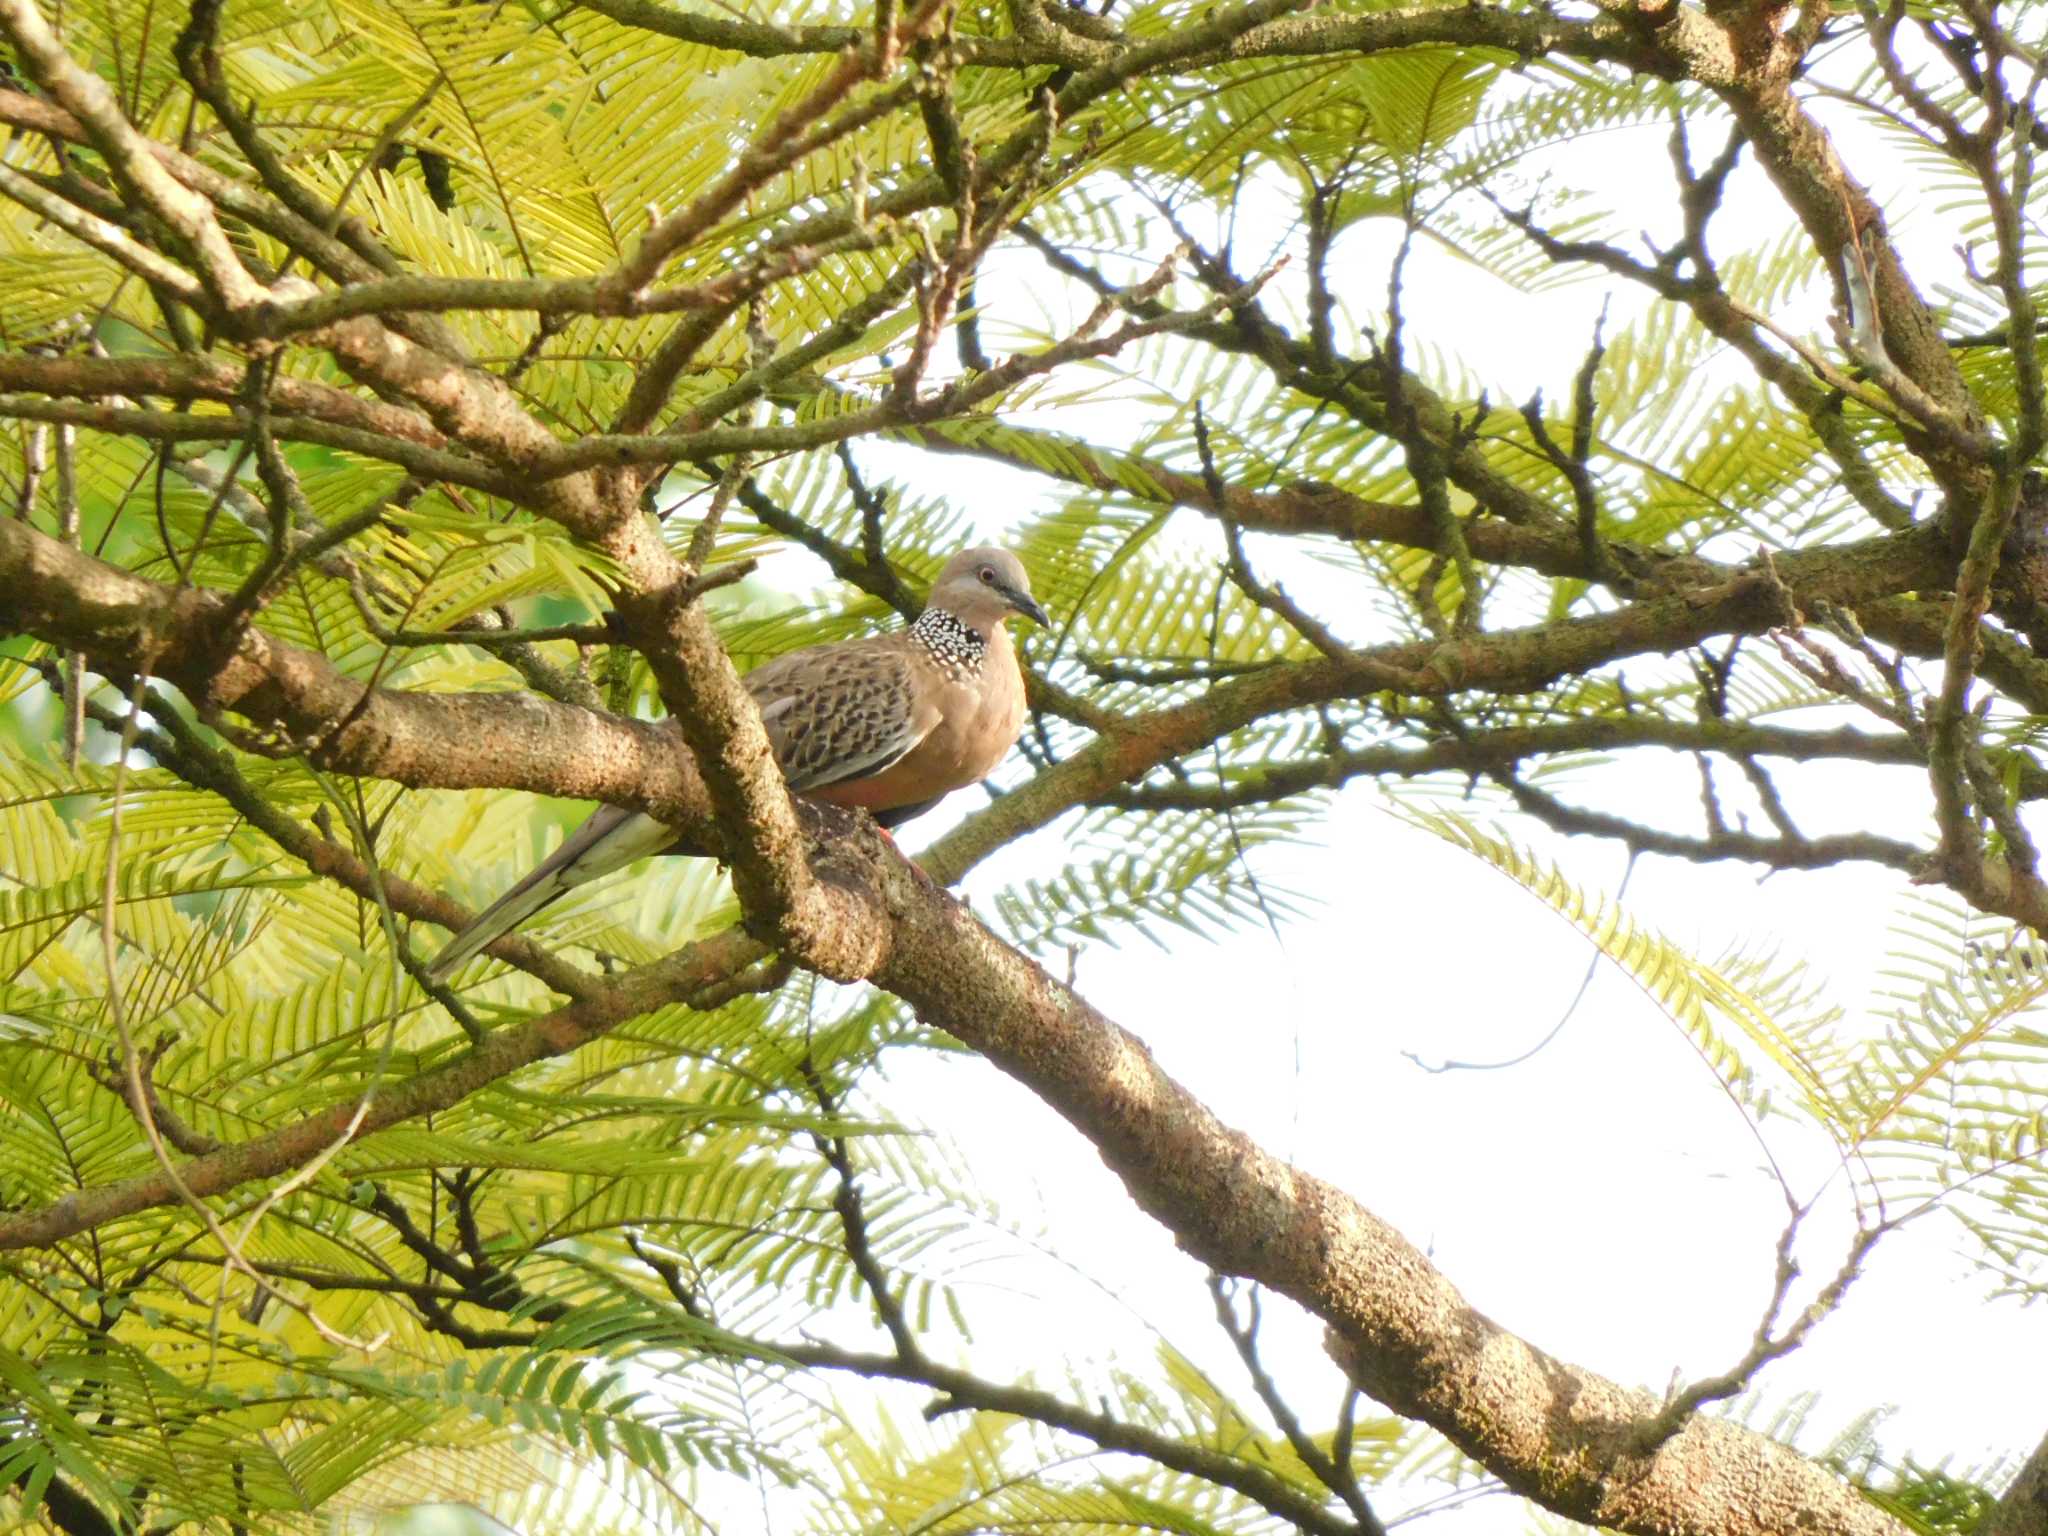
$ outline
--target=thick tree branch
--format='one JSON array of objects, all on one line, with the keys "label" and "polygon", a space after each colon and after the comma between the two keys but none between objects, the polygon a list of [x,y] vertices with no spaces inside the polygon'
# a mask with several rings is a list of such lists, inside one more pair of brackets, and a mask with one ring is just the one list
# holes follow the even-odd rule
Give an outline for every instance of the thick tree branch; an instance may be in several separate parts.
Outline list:
[{"label": "thick tree branch", "polygon": [[[1215,1269],[1251,1277],[1295,1299],[1328,1322],[1339,1361],[1378,1399],[1439,1428],[1509,1483],[1572,1517],[1655,1536],[1773,1529],[1799,1515],[1855,1535],[1893,1531],[1889,1521],[1828,1473],[1760,1436],[1721,1421],[1695,1420],[1648,1459],[1630,1451],[1636,1426],[1656,1415],[1656,1400],[1549,1357],[1475,1313],[1409,1243],[1335,1188],[1283,1163],[1222,1124],[1154,1064],[1142,1045],[989,932],[970,912],[847,817],[849,829],[832,840],[838,920],[863,932],[858,943],[881,957],[870,978],[1030,1085],[1095,1143],[1138,1201]],[[365,1132],[450,1103],[526,1063],[579,1045],[636,1012],[733,975],[764,953],[754,941],[728,933],[522,1027],[489,1036],[460,1060],[378,1093]],[[342,1128],[339,1110],[182,1166],[183,1182],[202,1196],[283,1171],[328,1145]],[[0,1245],[44,1244],[175,1197],[160,1175],[79,1192],[53,1207],[0,1220]],[[1701,1466],[1751,1488],[1752,1525],[1696,1496]],[[845,941],[804,931],[793,936],[800,946]],[[761,860],[784,857],[782,844],[755,845]]]},{"label": "thick tree branch", "polygon": [[96,670],[123,679],[143,669],[178,686],[206,716],[233,711],[272,735],[276,751],[302,752],[322,766],[423,787],[523,787],[546,793],[660,807],[684,824],[709,812],[700,782],[672,730],[519,694],[440,695],[371,688],[341,672],[322,656],[281,643],[255,627],[244,632],[228,651],[222,649],[225,598],[202,589],[174,590],[105,564],[15,520],[0,521],[0,633],[25,633],[85,653]]},{"label": "thick tree branch", "polygon": [[[1281,799],[1318,789],[1335,788],[1360,777],[1414,777],[1444,773],[1475,774],[1550,755],[1652,747],[1687,753],[1712,752],[1746,762],[1768,757],[1806,763],[1857,762],[1925,769],[1924,746],[1902,733],[1871,734],[1852,727],[1807,731],[1724,720],[1686,721],[1639,714],[1473,730],[1418,744],[1388,742],[1329,752],[1302,760],[1250,766],[1218,783],[1156,780],[1106,791],[1091,802],[1144,809],[1214,810]],[[2022,799],[2048,798],[2048,770],[2028,759],[2014,765]]]},{"label": "thick tree branch", "polygon": [[[133,732],[137,744],[177,777],[222,799],[282,849],[314,873],[335,881],[367,902],[388,904],[395,913],[457,931],[473,916],[443,896],[386,871],[374,870],[361,856],[291,818],[268,801],[238,770],[230,753],[210,747],[169,703],[145,697],[144,707],[160,727]],[[553,990],[581,998],[591,990],[591,978],[525,938],[509,933],[492,942],[487,951],[536,977]],[[96,708],[96,719],[118,734],[127,729],[125,720]]]},{"label": "thick tree branch", "polygon": [[[1434,43],[1463,43],[1501,48],[1529,58],[1556,51],[1588,59],[1628,60],[1666,70],[1628,27],[1607,18],[1580,20],[1478,7],[1453,12],[1430,6],[1402,7],[1366,14],[1273,15],[1292,7],[1261,6],[1246,23],[1225,10],[1211,29],[1142,55],[1113,28],[1079,11],[1054,17],[1042,4],[1012,7],[1015,36],[961,35],[952,44],[965,68],[1037,69],[1190,70],[1226,60],[1308,58],[1402,50]],[[580,0],[583,5],[620,23],[692,43],[763,58],[873,51],[873,34],[861,28],[823,25],[785,26],[680,10],[656,0]]]},{"label": "thick tree branch", "polygon": [[[87,557],[17,521],[0,522],[0,626],[81,651],[103,672],[124,676],[144,666],[182,688],[204,711],[231,710],[279,734],[279,748],[308,749],[326,766],[423,787],[514,787],[635,805],[685,826],[703,819],[712,806],[671,729],[604,717],[528,696],[439,696],[365,688],[317,655],[295,650],[252,628],[227,655],[218,648],[222,598],[199,590],[174,592]],[[1762,631],[1785,622],[1784,598],[1852,607],[1875,595],[1938,584],[1947,558],[1936,529],[1781,557],[1773,580],[1761,569],[1680,596],[1649,598],[1619,610],[1437,643],[1407,642],[1361,649],[1349,662],[1321,658],[1222,681],[1201,697],[1134,717],[957,830],[927,854],[927,867],[953,880],[995,846],[1261,717],[1393,687],[1434,697],[1470,690],[1531,691],[1567,675],[1643,652],[1682,650],[1718,634]],[[717,667],[730,682],[688,705],[702,719],[739,720],[751,707],[695,604],[670,613],[661,597],[633,599],[637,637],[659,660],[665,688],[703,688],[682,678]],[[782,788],[762,739],[758,753],[734,759],[728,788],[766,828],[783,824],[763,809]],[[667,551],[636,520],[615,550],[659,594],[676,591]]]},{"label": "thick tree branch", "polygon": [[2048,1436],[2044,1438],[2022,1466],[2013,1481],[1973,1536],[2048,1536]]},{"label": "thick tree branch", "polygon": [[[1806,1460],[1731,1423],[1689,1417],[1670,1425],[1653,1397],[1545,1354],[1473,1310],[1426,1257],[1343,1192],[1269,1155],[1160,1072],[1143,1045],[1028,960],[853,817],[797,810],[768,752],[759,719],[699,605],[700,571],[677,559],[628,495],[662,464],[821,444],[928,424],[1062,364],[1173,330],[1262,358],[1284,382],[1431,456],[1433,479],[1459,485],[1492,517],[1473,520],[1472,560],[1495,538],[1503,559],[1636,587],[1635,599],[1612,610],[1532,626],[1331,653],[1219,682],[1198,696],[1103,728],[1096,740],[947,839],[928,857],[938,875],[956,875],[997,845],[1254,721],[1385,692],[1438,699],[1539,689],[1625,658],[1798,622],[1802,608],[1899,602],[1956,580],[1958,556],[1940,528],[1789,553],[1754,568],[1646,554],[1634,569],[1576,520],[1499,475],[1436,395],[1343,371],[1327,344],[1295,341],[1208,262],[1213,302],[1194,316],[1153,309],[1156,289],[1104,301],[1130,319],[922,395],[911,380],[893,397],[829,420],[725,428],[713,413],[679,431],[621,431],[564,445],[505,383],[384,307],[405,299],[430,309],[458,293],[394,277],[327,296],[295,281],[266,287],[221,231],[226,194],[205,193],[57,48],[30,0],[0,0],[0,16],[49,91],[202,280],[201,298],[231,336],[303,325],[357,380],[403,406],[374,405],[340,390],[306,397],[270,424],[279,437],[372,437],[418,474],[502,486],[614,562],[623,634],[647,657],[678,724],[661,730],[527,699],[439,698],[370,688],[322,659],[226,621],[220,595],[138,580],[14,521],[0,524],[0,624],[86,653],[108,675],[170,678],[213,720],[231,712],[277,733],[265,746],[325,765],[414,784],[496,784],[600,796],[700,827],[730,857],[752,937],[733,931],[481,1039],[462,1057],[400,1083],[381,1086],[358,1135],[458,1102],[488,1082],[597,1037],[623,1018],[689,996],[703,1002],[774,973],[754,969],[772,942],[793,960],[841,979],[867,978],[1049,1101],[1101,1150],[1134,1199],[1220,1272],[1251,1277],[1309,1308],[1348,1376],[1395,1409],[1433,1424],[1512,1487],[1591,1525],[1656,1536],[1761,1536],[1791,1528],[1878,1536],[1897,1527],[1849,1487]],[[1298,16],[1302,0],[1254,0],[1197,15],[1185,27],[1127,37],[1111,24],[1071,24],[1037,0],[1012,6],[1014,37],[960,39],[962,67],[1050,65],[1066,73],[1047,88],[1061,122],[1137,79],[1213,62],[1471,41],[1688,73],[1715,84],[1822,243],[1853,248],[1876,215],[1789,94],[1792,68],[1812,39],[1803,17],[1773,42],[1734,34],[1742,19],[1671,7],[1668,36],[1636,17],[1510,16],[1484,7]],[[834,31],[677,14],[632,0],[596,7],[630,22],[759,53],[829,50],[823,84],[683,209],[653,218],[641,246],[589,290],[592,306],[645,306],[664,267],[719,225],[770,177],[900,100],[883,81],[939,8],[839,40]],[[139,1210],[296,1168],[344,1134],[354,1105],[192,1158],[176,1176],[145,1176],[0,1217],[0,1245],[49,1245]],[[764,262],[854,242],[864,220],[944,201],[965,207],[1042,154],[1037,127],[979,153],[950,178],[912,175],[864,210],[837,208],[762,234]],[[1934,367],[1921,344],[1925,315],[1887,245],[1878,246],[1879,323],[1902,368],[1946,409],[1957,374]],[[1303,526],[1415,524],[1419,548],[1443,547],[1442,504],[1435,514],[1295,491],[1246,496],[1246,508]],[[176,413],[6,402],[16,415],[174,439]],[[698,331],[663,356],[623,415],[652,427]],[[514,287],[461,292],[545,309],[566,290]],[[1781,827],[1775,848],[1844,853]],[[1970,467],[1934,458],[1951,490],[1973,486]],[[1227,487],[1214,513],[1241,525]],[[221,432],[244,437],[254,423],[230,416]]]},{"label": "thick tree branch", "polygon": [[[272,432],[280,439],[318,444],[388,462],[423,478],[480,490],[520,504],[545,508],[553,503],[544,487],[468,456],[347,425],[292,414],[271,417]],[[162,442],[245,442],[252,427],[247,412],[239,408],[224,414],[166,412],[23,395],[0,395],[0,417],[68,424],[86,429]]]},{"label": "thick tree branch", "polygon": [[1801,606],[1832,602],[1848,608],[1894,588],[1891,579],[1913,566],[1923,573],[1900,584],[1907,588],[1939,583],[1947,557],[1937,529],[1785,556],[1776,562],[1777,581],[1759,567],[1715,586],[1673,597],[1646,598],[1619,610],[1433,643],[1413,642],[1364,648],[1357,654],[1375,670],[1361,671],[1326,659],[1290,664],[1218,682],[1197,697],[1131,718],[1008,795],[922,853],[922,866],[943,880],[955,880],[997,847],[1050,821],[1073,805],[1088,802],[1261,717],[1397,686],[1428,696],[1449,696],[1464,691],[1529,692],[1559,678],[1645,651],[1675,651],[1724,633],[1761,633],[1787,623],[1787,593]]},{"label": "thick tree branch", "polygon": [[[243,370],[220,357],[188,353],[156,358],[53,357],[0,352],[0,390],[29,391],[48,396],[120,405],[138,395],[240,404],[244,389]],[[313,381],[281,374],[272,381],[269,397],[275,409],[435,449],[448,447],[448,438],[420,413]]]},{"label": "thick tree branch", "polygon": [[[1647,1461],[1631,1459],[1629,1435],[1658,1409],[1655,1400],[1549,1358],[1477,1315],[1410,1245],[1337,1190],[1281,1163],[1220,1123],[1153,1064],[1141,1045],[995,936],[869,831],[832,838],[833,898],[824,924],[796,923],[754,905],[750,919],[783,935],[795,959],[841,967],[849,953],[874,957],[870,978],[1031,1085],[1099,1146],[1138,1200],[1214,1268],[1259,1279],[1325,1318],[1343,1364],[1381,1401],[1436,1425],[1507,1481],[1573,1517],[1659,1536],[1729,1530],[1723,1509],[1707,1520],[1689,1471],[1703,1458],[1752,1482],[1762,1511],[1798,1508],[1850,1533],[1889,1530],[1888,1523],[1836,1480],[1786,1450],[1728,1424],[1695,1420]],[[165,593],[10,522],[0,525],[0,567],[42,579],[0,581],[6,622],[91,650],[97,664],[156,655],[161,673],[181,666],[199,693],[262,703],[279,673],[305,679],[294,703],[304,728],[308,698],[352,709],[361,689],[254,635],[220,666],[206,667],[179,622],[203,596]],[[1759,627],[1782,621],[1782,586],[1759,579],[1540,629],[1463,637],[1442,656],[1397,647],[1385,661],[1474,685],[1526,688],[1636,646],[1684,644],[1733,624]],[[455,1101],[516,1067],[595,1037],[628,1015],[733,974],[763,953],[756,942],[728,934],[525,1026],[489,1036],[459,1061],[378,1093],[366,1130]],[[1356,685],[1353,670],[1325,660],[1221,684],[1200,702],[1152,716],[1148,731],[1108,739],[1003,801],[1048,813],[1097,774],[1116,782],[1242,719]],[[707,706],[694,727],[721,776],[725,815],[758,816],[762,763],[722,756],[721,734],[760,736],[760,725],[722,654],[681,649],[664,682]],[[328,1114],[185,1165],[185,1184],[203,1195],[285,1170],[329,1144],[343,1127]],[[174,1197],[161,1177],[85,1190],[54,1207],[0,1221],[0,1244],[42,1244]],[[1848,592],[1885,562],[1824,550],[1809,570]],[[808,838],[753,836],[744,856],[765,865],[814,855]],[[745,888],[748,902],[774,901],[814,876],[773,871]],[[471,701],[438,701],[449,712],[428,728],[444,758]],[[339,739],[371,773],[390,743],[350,730]],[[667,638],[716,647],[693,618]],[[437,702],[398,696],[380,702],[400,713]]]}]

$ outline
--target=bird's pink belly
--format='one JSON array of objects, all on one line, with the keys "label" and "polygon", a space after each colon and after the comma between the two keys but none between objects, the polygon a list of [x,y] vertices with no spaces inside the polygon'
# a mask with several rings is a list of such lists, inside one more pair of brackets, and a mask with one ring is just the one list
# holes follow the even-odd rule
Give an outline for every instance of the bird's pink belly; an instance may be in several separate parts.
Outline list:
[{"label": "bird's pink belly", "polygon": [[980,781],[995,769],[1013,741],[1017,730],[963,729],[942,724],[905,757],[879,775],[814,791],[810,798],[834,804],[880,811],[931,800]]},{"label": "bird's pink belly", "polygon": [[863,808],[873,811],[889,809],[915,801],[898,793],[889,774],[880,777],[827,787],[809,792],[805,798],[836,805]]}]

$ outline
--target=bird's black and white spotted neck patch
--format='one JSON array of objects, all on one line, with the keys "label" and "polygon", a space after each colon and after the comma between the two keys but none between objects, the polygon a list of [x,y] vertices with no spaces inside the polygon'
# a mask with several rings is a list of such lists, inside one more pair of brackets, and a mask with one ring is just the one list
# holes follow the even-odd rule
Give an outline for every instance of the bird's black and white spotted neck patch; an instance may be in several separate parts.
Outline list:
[{"label": "bird's black and white spotted neck patch", "polygon": [[971,678],[979,673],[987,648],[986,642],[978,632],[948,611],[934,607],[925,609],[909,632],[924,648],[930,657],[948,676],[959,679]]}]

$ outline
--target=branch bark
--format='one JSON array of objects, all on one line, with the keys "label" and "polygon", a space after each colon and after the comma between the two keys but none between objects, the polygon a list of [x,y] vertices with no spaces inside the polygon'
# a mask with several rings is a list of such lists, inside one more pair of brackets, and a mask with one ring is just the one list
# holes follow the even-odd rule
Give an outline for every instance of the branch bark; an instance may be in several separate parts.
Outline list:
[{"label": "branch bark", "polygon": [[303,753],[324,767],[422,787],[508,787],[636,805],[686,825],[710,812],[701,782],[672,730],[522,694],[435,695],[364,686],[318,654],[282,643],[252,626],[222,649],[225,597],[203,589],[174,590],[99,561],[15,520],[0,521],[0,633],[24,633],[85,653],[96,671],[122,679],[144,670],[179,687],[205,716],[234,712],[269,732],[274,751]]},{"label": "branch bark", "polygon": [[204,1199],[299,1167],[345,1140],[354,1140],[450,1106],[535,1061],[571,1052],[634,1017],[678,1001],[704,1005],[730,994],[731,986],[768,951],[736,928],[690,946],[523,1025],[489,1034],[469,1051],[445,1065],[392,1082],[367,1085],[368,1107],[357,1121],[358,1099],[352,1094],[330,1108],[268,1134],[222,1146],[218,1151],[129,1179],[88,1186],[47,1207],[0,1218],[0,1250],[49,1246],[136,1212],[181,1201],[180,1188]]},{"label": "branch bark", "polygon": [[2044,1437],[1976,1532],[1974,1536],[2048,1536],[2048,1437]]}]

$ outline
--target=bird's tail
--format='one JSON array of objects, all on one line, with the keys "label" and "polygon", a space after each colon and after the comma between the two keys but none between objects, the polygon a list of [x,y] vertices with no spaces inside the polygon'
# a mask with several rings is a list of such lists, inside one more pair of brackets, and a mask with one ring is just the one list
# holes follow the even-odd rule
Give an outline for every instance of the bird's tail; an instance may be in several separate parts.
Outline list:
[{"label": "bird's tail", "polygon": [[573,888],[621,868],[642,857],[665,851],[676,842],[673,830],[642,813],[604,805],[565,841],[562,847],[494,901],[457,934],[426,968],[429,978],[441,980],[502,935],[507,934]]},{"label": "bird's tail", "polygon": [[498,938],[516,928],[571,889],[573,883],[563,877],[563,871],[536,869],[490,904],[445,947],[427,967],[427,976],[436,981],[445,980],[453,971]]}]

